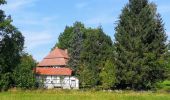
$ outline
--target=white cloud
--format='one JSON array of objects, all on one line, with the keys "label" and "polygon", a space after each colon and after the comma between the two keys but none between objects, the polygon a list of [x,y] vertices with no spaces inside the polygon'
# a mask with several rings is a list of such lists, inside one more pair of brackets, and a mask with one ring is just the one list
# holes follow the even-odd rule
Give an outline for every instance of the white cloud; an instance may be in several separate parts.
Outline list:
[{"label": "white cloud", "polygon": [[24,31],[22,32],[25,37],[25,51],[31,53],[29,54],[33,55],[33,59],[34,58],[38,61],[40,61],[43,57],[47,55],[51,48],[53,47],[57,40],[57,38],[59,34],[53,34],[55,33],[49,30],[44,30],[42,31],[37,31],[35,32],[31,31],[33,32],[29,31]]},{"label": "white cloud", "polygon": [[52,35],[55,35],[51,33],[53,32],[49,33],[51,32],[46,30],[45,31],[35,32],[23,32],[25,37],[25,44],[26,48],[30,49],[29,50],[33,49],[42,45],[45,45],[53,42],[53,40],[54,42],[56,38],[54,37],[57,37]]},{"label": "white cloud", "polygon": [[38,1],[36,0],[7,0],[7,5],[4,5],[2,8],[6,11],[11,11],[15,12],[27,7],[30,7],[34,5],[35,1]]},{"label": "white cloud", "polygon": [[[10,14],[13,14],[13,20],[14,20],[13,24],[17,26],[22,26],[17,28],[19,28],[19,29],[23,34],[25,38],[25,44],[26,50],[31,51],[33,49],[42,45],[45,45],[50,43],[54,41],[54,37],[57,37],[52,35],[54,35],[54,32],[50,29],[51,25],[51,22],[55,21],[58,18],[54,16],[41,16],[40,13],[32,12],[26,9],[34,5],[37,0],[7,0],[7,5],[4,5],[3,8],[6,11]],[[14,14],[17,12],[19,14]],[[38,27],[40,29],[37,29]],[[36,26],[37,28],[35,28]]]},{"label": "white cloud", "polygon": [[[37,61],[41,60],[43,56],[48,53],[52,46],[56,43],[58,35],[59,35],[60,31],[60,29],[58,25],[54,24],[54,22],[57,22],[58,18],[58,17],[50,15],[44,15],[40,12],[32,11],[28,9],[32,7],[33,7],[37,4],[35,3],[39,0],[7,0],[7,2],[8,4],[3,6],[2,9],[5,10],[6,13],[12,15],[13,23],[23,34],[25,38],[25,51],[30,53]],[[56,30],[51,30],[54,29]]]},{"label": "white cloud", "polygon": [[[25,45],[26,47],[29,51],[38,47],[39,48],[40,46],[47,45],[51,43],[55,43],[60,32],[60,29],[56,26],[55,26],[52,24],[50,24],[54,21],[56,21],[56,17],[44,17],[37,19],[37,16],[34,16],[34,18],[27,19],[26,17],[26,20],[22,19],[16,23],[20,23],[22,25],[27,25],[27,27],[31,26],[32,27],[33,25],[38,28],[41,28],[37,30],[38,29],[28,30],[23,30],[22,33],[24,34],[25,38]],[[56,30],[51,30],[54,29]]]},{"label": "white cloud", "polygon": [[37,13],[37,15],[35,14],[36,15],[29,13],[31,14],[24,14],[25,16],[18,17],[16,20],[18,21],[16,21],[14,20],[15,23],[20,25],[20,24],[24,25],[22,24],[27,25],[31,25],[44,26],[48,27],[49,25],[58,19],[57,17],[53,16],[43,16],[39,17]]}]

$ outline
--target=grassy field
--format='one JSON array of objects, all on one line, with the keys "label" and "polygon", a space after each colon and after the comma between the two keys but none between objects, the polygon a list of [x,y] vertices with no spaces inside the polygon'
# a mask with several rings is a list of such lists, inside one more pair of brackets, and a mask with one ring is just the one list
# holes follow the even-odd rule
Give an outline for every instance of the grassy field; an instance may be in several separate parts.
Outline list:
[{"label": "grassy field", "polygon": [[143,92],[137,92],[129,91],[117,92],[99,91],[97,92],[93,91],[83,92],[85,91],[65,90],[42,90],[24,91],[18,91],[12,90],[14,91],[2,92],[0,94],[0,100],[170,100],[170,94],[166,93],[161,93]]}]

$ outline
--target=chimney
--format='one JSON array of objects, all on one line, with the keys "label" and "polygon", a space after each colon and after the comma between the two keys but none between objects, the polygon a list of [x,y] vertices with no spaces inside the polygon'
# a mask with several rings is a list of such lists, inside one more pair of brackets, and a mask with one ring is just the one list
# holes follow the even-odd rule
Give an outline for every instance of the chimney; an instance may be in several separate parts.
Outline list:
[{"label": "chimney", "polygon": [[68,54],[68,50],[66,49],[64,50],[66,54]]}]

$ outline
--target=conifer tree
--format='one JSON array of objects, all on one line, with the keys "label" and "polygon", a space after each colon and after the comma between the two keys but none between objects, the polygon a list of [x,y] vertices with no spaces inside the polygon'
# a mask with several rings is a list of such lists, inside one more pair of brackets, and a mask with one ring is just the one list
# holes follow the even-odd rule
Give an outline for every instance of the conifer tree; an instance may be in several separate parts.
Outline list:
[{"label": "conifer tree", "polygon": [[72,33],[73,35],[71,40],[70,41],[70,45],[69,43],[70,47],[68,48],[69,56],[70,58],[68,62],[68,67],[69,65],[72,69],[75,75],[78,76],[80,74],[79,67],[80,65],[81,67],[81,52],[83,48],[83,35],[85,30],[84,25],[80,22],[75,22],[74,25],[73,33]]},{"label": "conifer tree", "polygon": [[91,77],[95,78],[91,80],[91,87],[93,87],[101,84],[100,78],[99,74],[100,76],[101,69],[103,69],[104,65],[106,60],[110,58],[110,59],[114,60],[112,59],[113,55],[113,45],[111,40],[110,37],[107,36],[103,31],[101,27],[97,28],[99,29],[87,29],[87,31],[85,33],[85,38],[83,44],[83,49],[81,53],[82,61],[84,61],[88,67],[88,69],[92,71]]},{"label": "conifer tree", "polygon": [[91,88],[96,86],[96,77],[93,70],[91,70],[91,67],[93,66],[89,66],[85,63],[84,63],[79,66],[79,70],[80,72],[78,77],[80,81],[80,86],[84,88]]},{"label": "conifer tree", "polygon": [[62,33],[60,33],[58,40],[58,41],[52,49],[56,48],[57,47],[58,47],[62,49],[66,49],[70,47],[70,41],[72,38],[73,34],[71,33],[73,33],[73,29],[75,29],[71,26],[66,26],[64,32]]},{"label": "conifer tree", "polygon": [[166,42],[166,38],[164,26],[162,20],[160,16],[156,11],[156,7],[154,3],[149,3],[148,0],[129,0],[129,3],[123,8],[122,13],[119,18],[119,20],[115,29],[116,31],[115,35],[116,57],[116,71],[117,69],[116,75],[118,80],[118,84],[117,87],[120,88],[125,88],[129,87],[135,89],[149,89],[153,87],[155,83],[164,79],[165,77],[164,73],[165,69],[164,64],[160,63],[160,61],[162,58],[165,52],[166,47],[165,42]]},{"label": "conifer tree", "polygon": [[[72,68],[74,72],[74,73],[80,80],[80,85],[84,86],[93,87],[94,87],[101,84],[99,75],[101,71],[101,70],[104,66],[107,59],[112,59],[113,61],[113,44],[111,38],[104,33],[101,27],[97,28],[98,29],[87,28],[80,22],[75,22],[73,26],[70,26],[71,30],[70,28],[69,35],[66,31],[60,35],[58,45],[63,45],[64,49],[68,49],[70,58],[68,62],[68,66]],[[84,79],[84,76],[86,76],[86,79]],[[69,36],[69,41],[68,39]],[[87,81],[82,81],[85,80]]]}]

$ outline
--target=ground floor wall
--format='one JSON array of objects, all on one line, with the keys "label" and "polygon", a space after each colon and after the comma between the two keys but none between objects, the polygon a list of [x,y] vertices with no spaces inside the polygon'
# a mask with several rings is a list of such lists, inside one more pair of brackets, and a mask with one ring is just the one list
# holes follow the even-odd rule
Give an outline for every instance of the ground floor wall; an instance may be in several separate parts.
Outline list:
[{"label": "ground floor wall", "polygon": [[44,88],[53,89],[51,88],[56,88],[71,89],[79,89],[79,81],[76,77],[72,76],[64,76],[50,75],[37,75],[36,78],[38,83],[41,84]]}]

